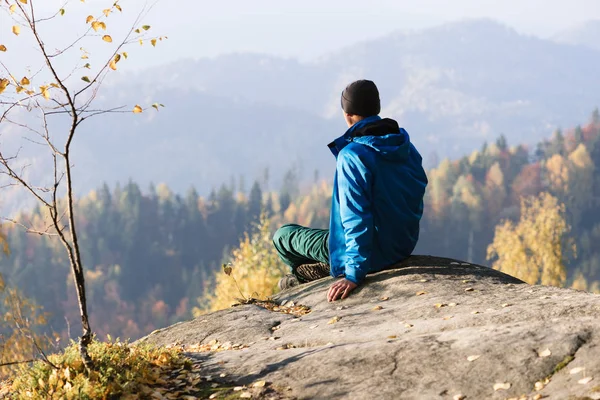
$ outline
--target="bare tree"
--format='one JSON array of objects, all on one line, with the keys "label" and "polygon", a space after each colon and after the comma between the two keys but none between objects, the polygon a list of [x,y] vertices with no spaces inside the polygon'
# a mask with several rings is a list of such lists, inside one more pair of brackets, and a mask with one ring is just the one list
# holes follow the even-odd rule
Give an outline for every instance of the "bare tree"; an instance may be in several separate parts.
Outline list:
[{"label": "bare tree", "polygon": [[[9,125],[23,134],[23,140],[45,147],[51,163],[51,176],[38,185],[28,173],[30,168],[19,158],[22,146],[8,151],[0,141],[0,179],[0,187],[23,187],[47,213],[48,222],[40,227],[30,222],[7,218],[2,219],[24,228],[28,233],[55,237],[63,244],[68,257],[76,289],[82,327],[82,335],[79,342],[81,358],[88,369],[93,366],[87,350],[93,336],[88,316],[85,287],[84,269],[76,227],[72,166],[72,144],[81,125],[94,117],[111,113],[141,113],[145,109],[136,104],[133,109],[122,106],[96,108],[94,102],[107,75],[117,70],[118,63],[128,58],[127,45],[147,42],[154,46],[167,37],[149,37],[150,26],[140,24],[153,5],[145,5],[127,29],[118,34],[123,38],[116,42],[109,33],[107,20],[124,12],[118,0],[108,2],[109,7],[86,17],[81,15],[84,0],[70,4],[68,0],[60,7],[49,11],[47,1],[37,4],[37,0],[0,0],[0,11],[12,19],[11,38],[19,45],[19,50],[33,48],[33,62],[20,80],[22,73],[16,74],[14,61],[17,57],[3,59],[2,53],[11,54],[10,45],[0,43],[0,127]],[[83,31],[65,42],[64,38],[73,25]],[[92,56],[83,45],[91,45],[98,56],[96,67],[92,65]],[[51,34],[60,38],[58,46],[53,46]],[[66,21],[72,11],[71,23]],[[159,103],[151,105],[158,110]],[[115,24],[115,31],[119,31],[119,25]]]}]

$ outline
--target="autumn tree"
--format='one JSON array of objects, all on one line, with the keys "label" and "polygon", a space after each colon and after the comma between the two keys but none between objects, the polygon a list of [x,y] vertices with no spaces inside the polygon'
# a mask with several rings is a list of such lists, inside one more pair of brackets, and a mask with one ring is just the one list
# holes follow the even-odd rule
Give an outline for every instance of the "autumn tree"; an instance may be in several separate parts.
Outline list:
[{"label": "autumn tree", "polygon": [[[109,107],[96,105],[99,91],[104,81],[129,56],[124,48],[134,43],[144,44],[145,39],[154,47],[163,37],[149,37],[150,26],[140,23],[150,9],[144,8],[135,18],[126,30],[119,29],[123,10],[118,0],[105,1],[106,8],[95,8],[97,3],[89,6],[83,2],[72,3],[64,2],[62,6],[52,6],[36,0],[4,0],[0,5],[0,10],[11,18],[10,31],[2,34],[1,38],[12,37],[0,45],[0,124],[11,126],[13,140],[7,142],[7,130],[2,131],[4,142],[0,151],[0,174],[4,175],[3,185],[19,186],[29,193],[44,210],[48,222],[37,227],[26,221],[10,220],[30,233],[57,238],[66,249],[78,299],[82,330],[79,349],[84,363],[88,369],[93,366],[87,348],[93,336],[89,321],[85,289],[84,268],[75,221],[73,181],[73,162],[72,145],[81,127],[95,117],[112,113],[140,113],[145,110],[139,105],[129,108],[119,105]],[[49,176],[30,175],[21,153],[23,143],[14,143],[14,137],[22,136],[29,142],[47,150]],[[85,7],[93,7],[91,14],[86,17]],[[153,104],[157,110],[160,104]]]},{"label": "autumn tree", "polygon": [[514,276],[531,284],[539,284],[557,286],[563,286],[566,281],[566,265],[569,253],[573,248],[567,236],[570,230],[565,218],[565,207],[554,197],[547,193],[542,193],[537,197],[530,197],[521,200],[521,216],[518,222],[507,221],[496,227],[495,236],[493,242],[488,248],[488,259],[493,261],[493,268]]},{"label": "autumn tree", "polygon": [[[239,298],[257,297],[264,299],[276,292],[278,280],[289,270],[280,259],[272,243],[272,233],[269,219],[263,213],[257,228],[251,234],[247,234],[240,242],[238,247],[231,252],[230,261],[230,267],[225,268],[216,274],[214,291],[199,301],[203,304],[208,304],[208,310],[214,311],[230,307]],[[198,315],[202,313],[202,309],[195,309],[193,314]]]}]

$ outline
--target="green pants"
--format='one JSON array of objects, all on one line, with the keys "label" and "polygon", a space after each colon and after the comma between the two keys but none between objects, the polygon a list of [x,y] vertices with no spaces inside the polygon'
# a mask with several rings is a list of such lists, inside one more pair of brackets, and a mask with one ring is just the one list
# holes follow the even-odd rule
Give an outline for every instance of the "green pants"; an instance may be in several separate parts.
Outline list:
[{"label": "green pants", "polygon": [[273,238],[273,243],[282,261],[292,268],[292,273],[295,273],[296,268],[301,265],[321,262],[329,264],[329,251],[328,247],[329,231],[324,229],[315,229],[303,227],[295,224],[287,224],[278,229]]}]

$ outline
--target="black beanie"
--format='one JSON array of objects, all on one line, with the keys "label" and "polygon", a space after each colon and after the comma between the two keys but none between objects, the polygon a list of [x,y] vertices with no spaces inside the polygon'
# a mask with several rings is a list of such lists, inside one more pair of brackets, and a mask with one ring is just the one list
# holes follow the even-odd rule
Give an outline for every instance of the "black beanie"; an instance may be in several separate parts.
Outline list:
[{"label": "black beanie", "polygon": [[380,103],[379,92],[374,82],[367,80],[358,80],[348,85],[342,93],[341,100],[342,109],[347,113],[364,117],[368,117],[380,114],[381,107]]}]

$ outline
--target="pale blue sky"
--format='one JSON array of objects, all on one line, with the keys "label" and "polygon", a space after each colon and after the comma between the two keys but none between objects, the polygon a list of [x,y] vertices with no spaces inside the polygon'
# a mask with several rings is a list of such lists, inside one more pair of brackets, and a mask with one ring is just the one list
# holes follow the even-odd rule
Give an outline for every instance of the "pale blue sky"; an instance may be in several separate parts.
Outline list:
[{"label": "pale blue sky", "polygon": [[417,1],[395,0],[312,0],[295,1],[277,0],[233,0],[227,1],[185,0],[171,1],[161,0],[152,15],[156,25],[167,31],[174,42],[160,53],[167,58],[212,56],[235,51],[253,51],[309,59],[359,41],[384,35],[399,29],[418,29],[459,19],[486,17],[496,19],[513,27],[520,32],[545,37],[589,19],[600,19],[600,0],[421,0]]},{"label": "pale blue sky", "polygon": [[[169,41],[156,52],[142,51],[123,68],[131,69],[168,62],[183,58],[211,57],[225,53],[250,51],[308,60],[363,40],[379,37],[397,30],[415,30],[467,18],[493,18],[510,26],[523,33],[544,37],[549,37],[560,31],[587,20],[600,18],[600,0],[592,0],[369,0],[304,0],[300,1],[278,0],[159,0],[144,22],[153,25],[153,32],[169,35]],[[100,10],[112,4],[114,0],[88,0],[84,3],[73,0],[66,6],[68,15],[80,15],[75,21],[80,28],[85,28],[85,16],[94,9]],[[120,18],[130,18],[146,3],[153,0],[119,0],[125,12]],[[0,21],[1,26],[0,41],[16,40],[9,31],[11,22],[5,14]],[[64,0],[35,0],[38,7],[58,9]],[[60,33],[54,24],[52,34],[63,35],[62,27]],[[24,51],[15,41],[12,50]],[[128,22],[121,20],[119,26],[125,26]]]}]

